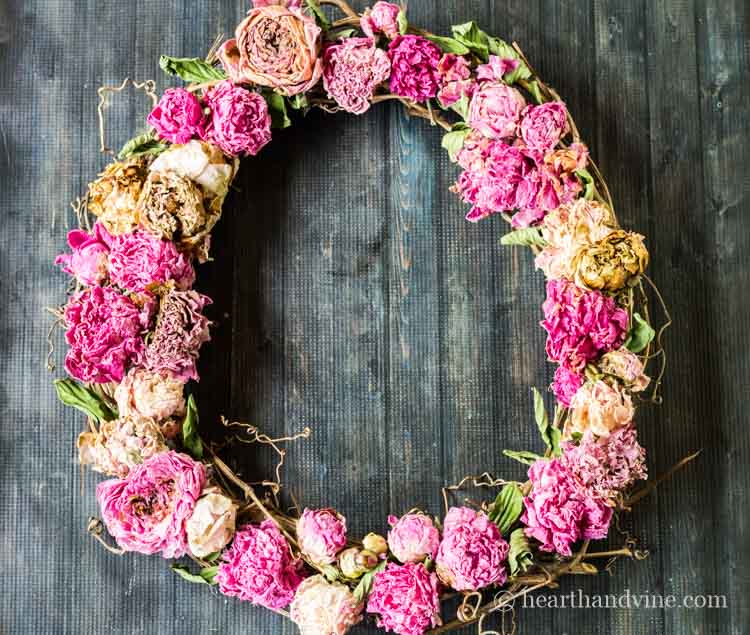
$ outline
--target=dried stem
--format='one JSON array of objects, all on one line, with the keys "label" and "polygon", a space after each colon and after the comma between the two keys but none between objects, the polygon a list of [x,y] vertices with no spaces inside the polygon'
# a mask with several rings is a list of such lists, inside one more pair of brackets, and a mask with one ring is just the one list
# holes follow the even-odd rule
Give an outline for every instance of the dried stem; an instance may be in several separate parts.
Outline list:
[{"label": "dried stem", "polygon": [[634,504],[655,490],[658,485],[669,478],[696,458],[701,454],[702,450],[700,450],[684,458],[666,472],[650,482],[640,490],[632,495],[625,503],[625,508],[630,508]]},{"label": "dried stem", "polygon": [[348,3],[343,0],[319,0],[319,5],[328,5],[335,6],[349,18],[359,21],[360,16]]},{"label": "dried stem", "polygon": [[106,146],[105,139],[105,120],[104,111],[110,106],[109,97],[110,93],[121,93],[130,83],[136,90],[143,90],[148,97],[152,100],[152,107],[155,107],[158,102],[158,97],[156,93],[156,85],[154,80],[147,80],[143,82],[139,82],[125,78],[120,86],[102,86],[96,91],[100,99],[97,110],[99,126],[100,152],[114,155],[114,151]]}]

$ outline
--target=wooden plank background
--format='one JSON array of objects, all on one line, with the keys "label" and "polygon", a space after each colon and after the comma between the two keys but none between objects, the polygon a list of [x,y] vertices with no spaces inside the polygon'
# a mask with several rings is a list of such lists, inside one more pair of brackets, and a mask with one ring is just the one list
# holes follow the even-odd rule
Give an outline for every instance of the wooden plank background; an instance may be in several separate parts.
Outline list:
[{"label": "wooden plank background", "polygon": [[[206,429],[216,435],[218,414],[258,424],[273,435],[313,428],[313,437],[292,448],[285,476],[304,505],[334,505],[346,513],[353,534],[386,529],[385,517],[416,505],[438,511],[440,486],[482,469],[518,477],[521,470],[501,457],[502,448],[536,447],[528,387],[551,381],[538,322],[544,286],[527,253],[497,245],[504,223],[496,218],[474,226],[463,221],[464,207],[447,190],[457,172],[439,148],[440,132],[386,104],[359,118],[312,113],[254,159],[247,160],[214,238],[216,261],[200,270],[199,287],[213,296],[214,341],[204,352],[198,396]],[[472,17],[488,31],[520,42],[540,74],[562,93],[609,181],[623,223],[648,235],[652,271],[677,320],[667,340],[670,357],[662,407],[640,412],[640,427],[653,476],[695,449],[704,448],[699,461],[640,505],[622,526],[641,538],[651,558],[617,565],[616,576],[563,582],[562,592],[581,586],[586,593],[724,594],[729,606],[723,610],[520,610],[519,633],[741,634],[750,629],[749,450],[746,405],[750,375],[748,228],[750,90],[748,34],[750,10],[745,0],[411,0],[409,18],[438,33]],[[97,153],[95,89],[128,76],[168,84],[157,68],[158,54],[201,55],[218,33],[229,34],[246,10],[247,0],[204,2],[185,0],[0,0],[0,343],[0,550],[4,582],[0,600],[0,633],[294,633],[293,626],[270,613],[179,581],[160,558],[105,553],[84,531],[87,517],[96,513],[93,476],[77,469],[74,445],[81,419],[56,403],[44,362],[49,319],[43,308],[63,302],[64,277],[50,265],[74,219],[68,205],[107,160]],[[119,144],[143,123],[148,103],[128,92],[110,111],[110,144]],[[245,447],[233,455],[234,465],[249,477],[268,472],[271,457]]]}]

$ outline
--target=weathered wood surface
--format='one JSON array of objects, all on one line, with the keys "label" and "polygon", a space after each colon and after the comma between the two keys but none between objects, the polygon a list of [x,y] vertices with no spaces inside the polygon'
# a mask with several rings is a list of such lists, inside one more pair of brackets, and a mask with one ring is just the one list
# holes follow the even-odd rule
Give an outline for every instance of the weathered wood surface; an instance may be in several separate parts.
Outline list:
[{"label": "weathered wood surface", "polygon": [[[439,131],[406,117],[397,107],[379,106],[363,118],[311,114],[244,167],[214,240],[216,261],[201,270],[199,285],[214,298],[215,340],[205,351],[198,395],[207,428],[222,413],[280,435],[311,426],[314,436],[292,448],[284,475],[302,504],[336,506],[347,514],[353,534],[385,529],[385,517],[416,506],[439,511],[441,486],[483,469],[520,477],[520,469],[501,457],[502,448],[535,446],[528,387],[551,381],[538,322],[543,284],[527,253],[498,247],[503,221],[463,222],[464,207],[447,190],[456,173],[439,147]],[[651,269],[677,320],[667,339],[670,356],[663,407],[640,412],[640,427],[654,476],[694,449],[705,450],[696,464],[637,507],[622,523],[653,552],[646,562],[618,564],[616,576],[563,582],[563,593],[581,585],[585,593],[723,594],[728,609],[521,610],[519,633],[741,634],[750,629],[749,448],[745,404],[750,376],[748,231],[749,9],[744,0],[411,1],[410,19],[437,32],[472,17],[487,30],[520,42],[539,72],[563,94],[608,178],[623,223],[646,233],[653,258]],[[95,88],[125,78],[159,78],[158,54],[192,55],[202,53],[219,32],[230,33],[248,2],[0,0],[1,309],[0,404],[0,540],[5,584],[0,599],[0,633],[294,633],[293,625],[272,614],[178,580],[158,557],[111,556],[85,535],[86,518],[96,513],[93,478],[76,467],[74,442],[82,421],[56,403],[45,366],[47,318],[42,309],[62,302],[65,279],[50,266],[74,220],[67,205],[106,162],[97,152]],[[141,124],[148,107],[145,100],[128,93],[110,111],[111,144],[119,144]],[[266,474],[272,457],[248,447],[234,453],[235,465],[247,476]]]}]

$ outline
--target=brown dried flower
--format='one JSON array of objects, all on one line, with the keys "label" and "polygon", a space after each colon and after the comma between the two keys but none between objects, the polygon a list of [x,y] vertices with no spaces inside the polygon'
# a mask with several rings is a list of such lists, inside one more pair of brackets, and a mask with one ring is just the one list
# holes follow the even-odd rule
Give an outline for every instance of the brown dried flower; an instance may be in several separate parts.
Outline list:
[{"label": "brown dried flower", "polygon": [[622,230],[615,230],[596,243],[582,247],[577,253],[573,263],[576,285],[590,289],[609,291],[617,291],[631,284],[645,271],[650,257],[643,241],[644,237],[639,234]]},{"label": "brown dried flower", "polygon": [[136,209],[143,184],[147,176],[147,169],[145,161],[138,159],[121,162],[114,162],[107,166],[98,179],[89,184],[88,208],[93,213],[111,234],[116,235],[131,232],[138,224]]}]

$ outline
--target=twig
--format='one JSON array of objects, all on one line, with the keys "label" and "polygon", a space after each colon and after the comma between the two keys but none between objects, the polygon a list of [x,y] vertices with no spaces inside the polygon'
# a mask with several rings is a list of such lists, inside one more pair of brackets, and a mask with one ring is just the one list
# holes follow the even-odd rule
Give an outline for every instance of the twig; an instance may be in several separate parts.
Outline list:
[{"label": "twig", "polygon": [[104,112],[110,105],[109,98],[109,94],[114,93],[121,93],[131,83],[136,90],[143,90],[145,94],[151,98],[153,107],[158,103],[158,97],[156,94],[156,86],[154,80],[147,80],[143,82],[139,82],[125,78],[120,86],[100,86],[97,91],[100,99],[97,109],[99,126],[100,150],[103,153],[114,154],[114,151],[106,146],[105,139],[105,121]]},{"label": "twig", "polygon": [[626,508],[630,508],[634,504],[652,492],[659,484],[668,479],[675,473],[684,467],[700,455],[703,450],[700,450],[684,458],[676,464],[665,473],[653,480],[646,486],[631,496],[625,503]]}]

